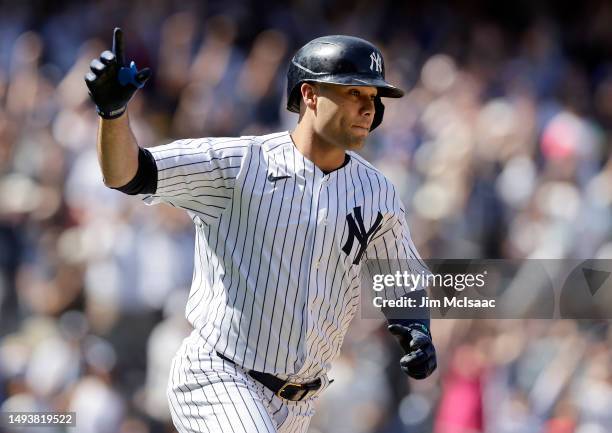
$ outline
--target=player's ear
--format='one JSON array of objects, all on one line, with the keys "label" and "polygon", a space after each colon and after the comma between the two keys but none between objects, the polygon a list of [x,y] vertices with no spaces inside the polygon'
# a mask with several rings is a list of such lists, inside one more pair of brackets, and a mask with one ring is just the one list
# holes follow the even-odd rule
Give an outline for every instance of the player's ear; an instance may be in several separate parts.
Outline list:
[{"label": "player's ear", "polygon": [[302,83],[300,89],[301,93],[302,101],[305,107],[314,110],[316,109],[316,98],[317,100],[316,83]]}]

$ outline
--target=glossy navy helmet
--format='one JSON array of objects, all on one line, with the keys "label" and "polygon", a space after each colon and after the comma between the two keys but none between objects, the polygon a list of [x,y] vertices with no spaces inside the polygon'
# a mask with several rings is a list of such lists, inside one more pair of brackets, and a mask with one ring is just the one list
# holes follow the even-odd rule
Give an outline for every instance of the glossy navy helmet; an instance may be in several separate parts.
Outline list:
[{"label": "glossy navy helmet", "polygon": [[385,79],[385,69],[382,55],[378,49],[368,41],[355,37],[338,35],[320,37],[311,41],[298,50],[292,59],[287,74],[287,110],[298,113],[301,99],[300,87],[303,82],[316,82],[352,86],[369,86],[376,87],[378,91],[375,101],[375,114],[370,130],[375,129],[382,121],[384,110],[381,97],[399,98],[404,95],[404,91],[388,83]]}]

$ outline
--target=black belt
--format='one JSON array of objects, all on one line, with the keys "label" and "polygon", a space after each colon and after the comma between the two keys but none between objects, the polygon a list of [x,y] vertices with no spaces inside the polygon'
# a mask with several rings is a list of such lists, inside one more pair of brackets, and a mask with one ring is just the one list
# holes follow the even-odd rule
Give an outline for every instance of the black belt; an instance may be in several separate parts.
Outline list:
[{"label": "black belt", "polygon": [[[252,370],[248,370],[248,374],[253,378],[275,393],[278,396],[287,400],[294,401],[300,401],[311,391],[316,391],[321,387],[322,383],[321,379],[319,378],[311,382],[300,384],[285,381],[273,375]],[[235,362],[218,352],[216,352],[219,357],[228,362],[235,364]]]}]

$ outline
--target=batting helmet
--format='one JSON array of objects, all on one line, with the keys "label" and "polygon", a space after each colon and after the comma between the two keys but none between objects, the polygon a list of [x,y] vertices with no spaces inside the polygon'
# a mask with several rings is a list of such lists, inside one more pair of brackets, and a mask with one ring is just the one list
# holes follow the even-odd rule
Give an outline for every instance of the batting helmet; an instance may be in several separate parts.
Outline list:
[{"label": "batting helmet", "polygon": [[339,35],[321,37],[311,41],[298,50],[292,59],[287,74],[287,110],[298,113],[301,99],[300,87],[303,82],[314,82],[327,83],[350,86],[370,86],[378,88],[378,93],[375,99],[375,114],[370,130],[375,129],[382,121],[384,110],[381,97],[399,98],[404,95],[404,91],[385,81],[384,63],[380,51],[368,41],[355,37]]}]

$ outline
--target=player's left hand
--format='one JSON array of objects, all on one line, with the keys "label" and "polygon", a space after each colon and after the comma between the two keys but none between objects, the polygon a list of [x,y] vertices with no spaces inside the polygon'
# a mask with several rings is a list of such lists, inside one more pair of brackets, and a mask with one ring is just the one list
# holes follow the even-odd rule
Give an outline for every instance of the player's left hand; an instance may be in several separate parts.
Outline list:
[{"label": "player's left hand", "polygon": [[434,346],[428,331],[426,328],[420,325],[412,326],[405,326],[397,324],[391,324],[388,328],[391,333],[395,336],[406,353],[400,360],[401,369],[409,376],[415,379],[424,379],[433,373],[437,366],[436,354]]}]

